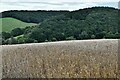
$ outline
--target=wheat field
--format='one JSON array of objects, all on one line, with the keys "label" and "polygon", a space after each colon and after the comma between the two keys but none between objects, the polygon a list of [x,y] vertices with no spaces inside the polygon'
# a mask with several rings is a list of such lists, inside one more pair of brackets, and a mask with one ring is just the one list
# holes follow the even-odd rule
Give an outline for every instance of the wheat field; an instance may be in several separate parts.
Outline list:
[{"label": "wheat field", "polygon": [[99,40],[82,40],[64,41],[56,42],[36,43],[29,44],[11,45],[2,45],[2,78],[114,78],[118,77],[118,64],[117,66],[118,60],[118,39],[101,39]]}]

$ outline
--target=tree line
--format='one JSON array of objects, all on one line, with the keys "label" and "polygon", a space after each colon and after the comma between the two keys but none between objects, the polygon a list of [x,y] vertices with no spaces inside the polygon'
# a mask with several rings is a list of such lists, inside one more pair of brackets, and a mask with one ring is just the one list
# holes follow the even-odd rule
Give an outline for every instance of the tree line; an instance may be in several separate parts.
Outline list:
[{"label": "tree line", "polygon": [[1,18],[8,17],[10,17],[18,19],[24,22],[33,23],[39,23],[45,20],[45,19],[52,18],[50,17],[56,16],[61,14],[65,14],[69,11],[52,11],[38,10],[34,11],[30,10],[32,11],[28,10],[12,10],[10,11],[5,11],[1,13],[0,14],[1,16],[2,14]]},{"label": "tree line", "polygon": [[44,20],[39,24],[35,26],[27,26],[26,28],[20,29],[22,28],[17,28],[13,29],[10,33],[4,32],[2,32],[2,43],[5,44],[13,44],[30,43],[34,43],[47,42],[54,41],[71,40],[76,40],[93,39],[104,39],[102,38],[109,39],[116,39],[120,38],[120,33],[118,27],[118,23],[119,19],[118,14],[118,10],[113,8],[105,7],[92,7],[94,8],[89,8],[81,9],[76,11],[68,12],[64,14],[60,14],[56,16],[54,16],[48,19],[48,18]]}]

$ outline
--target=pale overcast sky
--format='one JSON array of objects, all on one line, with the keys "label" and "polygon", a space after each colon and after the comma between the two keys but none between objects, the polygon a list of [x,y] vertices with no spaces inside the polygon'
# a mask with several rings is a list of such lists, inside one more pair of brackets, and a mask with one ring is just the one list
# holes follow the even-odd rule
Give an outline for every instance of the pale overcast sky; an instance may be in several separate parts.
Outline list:
[{"label": "pale overcast sky", "polygon": [[118,4],[119,0],[95,0],[97,1],[93,0],[83,0],[85,1],[81,0],[1,0],[0,5],[0,12],[10,10],[68,10],[73,11],[71,10],[76,10],[88,7],[101,6],[105,6],[118,8]]}]

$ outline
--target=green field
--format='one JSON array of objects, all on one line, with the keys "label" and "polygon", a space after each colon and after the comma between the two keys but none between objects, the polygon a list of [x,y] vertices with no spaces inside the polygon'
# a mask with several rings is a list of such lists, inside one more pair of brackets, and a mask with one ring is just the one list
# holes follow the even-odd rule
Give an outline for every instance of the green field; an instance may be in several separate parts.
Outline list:
[{"label": "green field", "polygon": [[[27,26],[37,25],[33,23],[28,23],[20,21],[20,20],[13,18],[8,17],[6,18],[0,18],[0,31],[4,31],[9,32],[13,29],[16,28],[23,28]],[[1,24],[2,24],[2,25],[1,26]]]}]

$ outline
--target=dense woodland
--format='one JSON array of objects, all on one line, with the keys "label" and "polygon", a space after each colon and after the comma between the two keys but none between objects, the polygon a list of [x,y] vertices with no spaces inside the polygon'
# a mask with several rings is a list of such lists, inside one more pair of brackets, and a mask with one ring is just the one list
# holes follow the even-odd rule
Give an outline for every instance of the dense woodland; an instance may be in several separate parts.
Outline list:
[{"label": "dense woodland", "polygon": [[107,7],[93,7],[91,8],[87,8],[74,11],[39,11],[16,11],[18,10],[12,11],[8,11],[2,12],[2,17],[0,18],[8,17],[12,17],[20,20],[26,22],[38,23],[38,25],[32,26],[26,26],[26,28],[17,28],[13,29],[10,33],[6,32],[2,32],[2,44],[13,44],[32,43],[47,42],[54,41],[73,40],[93,39],[104,39],[102,38],[111,39],[116,39],[120,38],[120,30],[118,26],[119,21],[119,14],[118,16],[119,11],[118,9]]},{"label": "dense woodland", "polygon": [[30,11],[26,10],[10,10],[12,11],[7,11],[0,13],[3,15],[1,16],[2,18],[6,17],[10,17],[18,19],[25,22],[32,23],[39,23],[45,20],[46,19],[51,18],[51,17],[63,14],[67,13],[69,11],[47,11],[43,10],[33,11],[28,10]]}]

